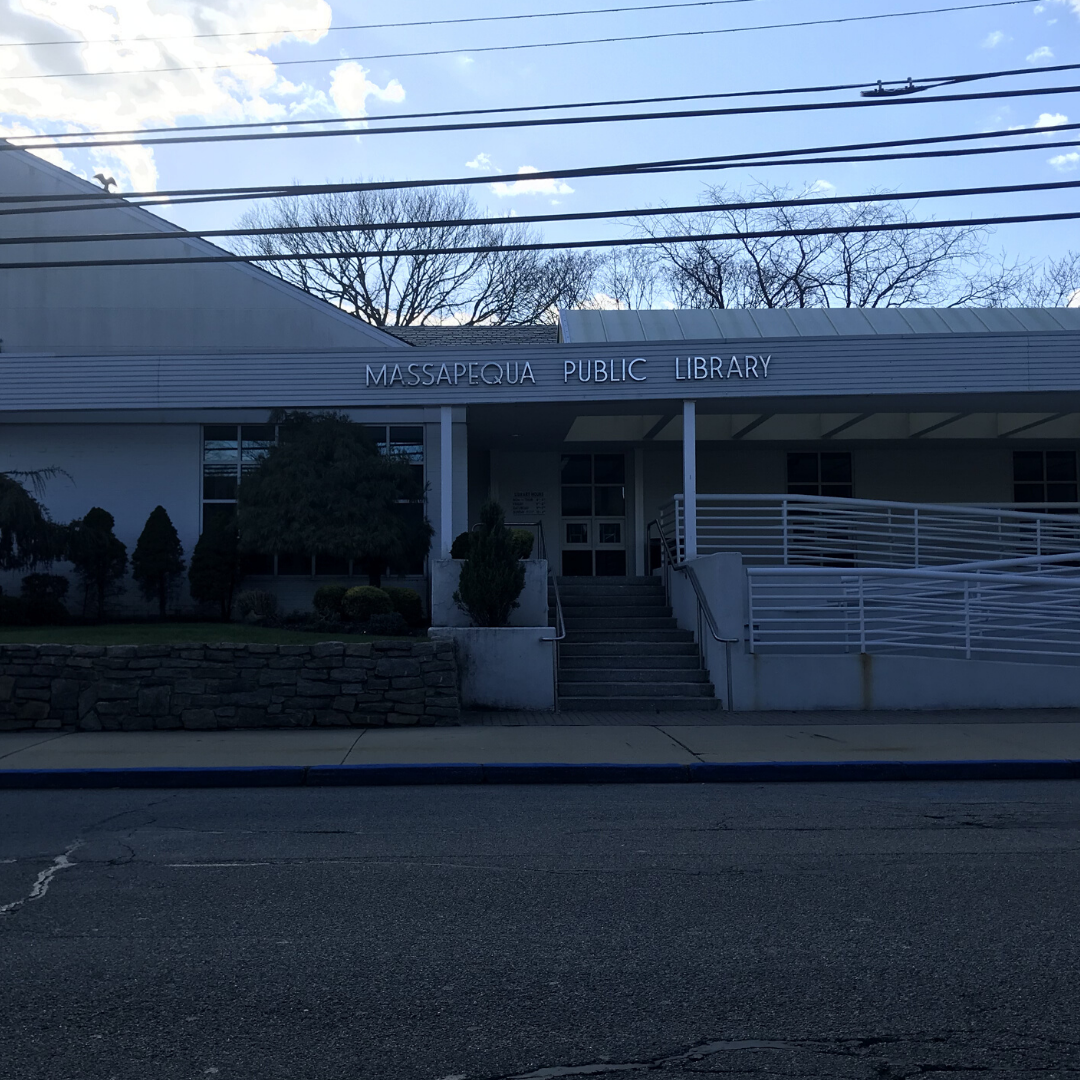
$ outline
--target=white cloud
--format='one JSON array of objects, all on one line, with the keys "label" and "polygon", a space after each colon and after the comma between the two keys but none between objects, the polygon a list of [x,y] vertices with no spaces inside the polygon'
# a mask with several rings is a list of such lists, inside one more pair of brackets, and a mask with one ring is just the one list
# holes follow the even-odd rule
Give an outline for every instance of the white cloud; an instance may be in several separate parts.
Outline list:
[{"label": "white cloud", "polygon": [[466,163],[465,167],[485,171],[502,171],[495,168],[490,157],[487,153],[482,152],[477,154],[473,160]]},{"label": "white cloud", "polygon": [[1001,31],[992,31],[982,42],[982,47],[989,49],[995,48],[1007,39],[1006,35]]},{"label": "white cloud", "polygon": [[1033,64],[1053,59],[1054,55],[1053,51],[1047,46],[1043,46],[1038,48],[1026,57],[1027,62]]},{"label": "white cloud", "polygon": [[1041,113],[1034,126],[1036,128],[1052,128],[1063,125],[1068,124],[1068,116],[1059,113],[1055,114]]},{"label": "white cloud", "polygon": [[397,79],[392,79],[383,89],[367,78],[369,72],[356,61],[341,63],[331,71],[329,95],[341,116],[366,116],[366,104],[369,96],[385,102],[400,103],[405,99],[405,91]]},{"label": "white cloud", "polygon": [[[537,180],[518,180],[510,183],[502,182],[496,182],[491,185],[493,191],[499,197],[512,197],[520,195],[533,195],[546,196],[565,195],[573,193],[573,189],[563,181],[549,178]],[[521,166],[518,170],[517,176],[527,175],[539,172],[538,168],[531,166]]]},{"label": "white cloud", "polygon": [[823,179],[819,179],[812,185],[808,188],[808,193],[813,193],[829,195],[833,193],[837,190],[835,185],[828,181]]},{"label": "white cloud", "polygon": [[[0,136],[53,131],[79,132],[169,125],[182,122],[284,121],[300,115],[362,115],[367,98],[399,102],[405,93],[396,79],[381,89],[358,64],[341,64],[332,74],[330,96],[308,83],[294,83],[280,76],[272,59],[260,52],[285,42],[313,44],[324,38],[333,16],[328,0],[202,0],[197,4],[172,0],[113,0],[101,4],[77,0],[0,0],[0,40],[26,42],[71,38],[89,42],[80,46],[32,46],[0,49]],[[116,175],[121,190],[150,190],[156,185],[157,171],[151,150],[126,146],[93,152],[66,152],[85,174],[104,168]],[[103,72],[170,67],[202,67],[214,70],[49,78],[32,78],[56,72]],[[197,34],[245,32],[254,27],[299,27],[303,30],[269,30],[245,37],[198,38]]]},{"label": "white cloud", "polygon": [[1058,155],[1049,160],[1049,164],[1059,171],[1064,172],[1075,171],[1080,165],[1080,153],[1076,152],[1070,152],[1070,153]]}]

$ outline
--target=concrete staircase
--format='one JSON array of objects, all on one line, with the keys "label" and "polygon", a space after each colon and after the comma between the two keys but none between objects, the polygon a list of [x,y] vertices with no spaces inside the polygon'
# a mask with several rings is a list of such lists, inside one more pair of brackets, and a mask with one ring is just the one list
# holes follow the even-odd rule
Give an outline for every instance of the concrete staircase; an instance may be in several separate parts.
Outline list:
[{"label": "concrete staircase", "polygon": [[[661,580],[654,577],[561,577],[558,582],[567,634],[559,647],[559,708],[563,711],[633,711],[666,712],[716,710],[719,705],[691,632],[679,629],[666,601]],[[550,606],[554,613],[554,594]]]}]

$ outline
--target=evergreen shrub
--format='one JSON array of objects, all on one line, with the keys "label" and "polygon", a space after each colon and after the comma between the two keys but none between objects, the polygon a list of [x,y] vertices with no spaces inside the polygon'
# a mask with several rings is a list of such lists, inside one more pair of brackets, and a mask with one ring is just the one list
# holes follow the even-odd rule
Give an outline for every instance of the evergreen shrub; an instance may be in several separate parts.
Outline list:
[{"label": "evergreen shrub", "polygon": [[473,534],[467,531],[458,535],[454,540],[451,547],[450,555],[452,559],[459,560],[463,560],[467,558],[470,550]]},{"label": "evergreen shrub", "polygon": [[99,507],[94,507],[83,518],[70,523],[68,539],[68,558],[75,567],[84,590],[84,605],[92,610],[97,619],[104,618],[107,598],[123,590],[121,583],[127,568],[128,559],[126,546],[114,534],[115,519],[112,514]]},{"label": "evergreen shrub", "polygon": [[235,605],[237,613],[241,618],[268,619],[277,614],[278,600],[275,594],[264,590],[245,590],[236,596]]},{"label": "evergreen shrub", "polygon": [[515,549],[511,532],[506,526],[503,510],[497,503],[490,501],[481,510],[481,527],[474,532],[469,554],[462,567],[458,587],[453,596],[454,600],[470,617],[475,625],[482,627],[501,627],[507,625],[511,611],[518,606],[517,599],[524,587],[525,570]]},{"label": "evergreen shrub", "polygon": [[160,618],[165,618],[169,595],[185,568],[183,549],[176,530],[163,506],[158,505],[151,513],[137,542],[132,558],[132,575],[147,601],[157,600]]},{"label": "evergreen shrub", "polygon": [[370,586],[356,586],[349,589],[343,598],[342,607],[344,615],[356,621],[365,622],[375,615],[384,615],[393,612],[393,604],[388,594],[383,589]]},{"label": "evergreen shrub", "polygon": [[237,529],[235,518],[222,520],[213,517],[207,524],[194,549],[188,574],[191,597],[200,602],[219,605],[222,621],[228,621],[231,615],[234,595],[240,578]]},{"label": "evergreen shrub", "polygon": [[513,548],[519,559],[529,559],[533,551],[535,540],[535,536],[530,530],[524,529],[514,529],[510,531]]},{"label": "evergreen shrub", "polygon": [[402,616],[406,624],[410,626],[419,626],[423,620],[423,611],[421,597],[415,590],[402,587],[389,587],[384,590],[390,598],[394,611]]},{"label": "evergreen shrub", "polygon": [[24,626],[30,624],[26,602],[19,597],[4,594],[0,587],[0,626]]},{"label": "evergreen shrub", "polygon": [[314,594],[313,605],[315,612],[326,619],[340,619],[342,615],[342,604],[350,587],[340,584],[328,584],[319,587]]},{"label": "evergreen shrub", "polygon": [[70,584],[65,576],[40,573],[33,573],[23,577],[21,583],[21,597],[28,621],[37,624],[59,624],[67,621],[69,614],[63,602],[69,590]]}]

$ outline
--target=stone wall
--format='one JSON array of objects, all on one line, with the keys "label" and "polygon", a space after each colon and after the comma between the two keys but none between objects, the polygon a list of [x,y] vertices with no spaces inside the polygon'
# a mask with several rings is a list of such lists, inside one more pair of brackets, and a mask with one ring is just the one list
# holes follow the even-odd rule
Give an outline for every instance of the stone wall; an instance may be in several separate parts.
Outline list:
[{"label": "stone wall", "polygon": [[105,646],[0,645],[0,730],[80,728],[86,730],[216,729],[275,727],[425,725],[456,723],[460,713],[458,671],[452,642],[387,640],[368,643],[172,645]]}]

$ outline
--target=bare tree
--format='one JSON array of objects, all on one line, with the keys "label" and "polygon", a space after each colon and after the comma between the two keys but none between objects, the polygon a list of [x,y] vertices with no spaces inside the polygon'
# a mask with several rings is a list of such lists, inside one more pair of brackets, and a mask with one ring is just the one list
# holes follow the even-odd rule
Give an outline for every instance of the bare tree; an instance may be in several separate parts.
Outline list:
[{"label": "bare tree", "polygon": [[607,248],[599,258],[594,283],[596,291],[592,306],[615,304],[619,309],[652,309],[661,282],[656,272],[655,253],[646,247]]},{"label": "bare tree", "polygon": [[[590,295],[597,257],[589,252],[493,251],[492,247],[533,242],[538,238],[526,228],[496,219],[476,225],[463,222],[484,216],[464,189],[410,190],[404,189],[321,194],[302,198],[281,198],[246,214],[241,220],[242,227],[292,229],[284,234],[243,237],[237,249],[249,255],[320,254],[318,258],[266,263],[265,269],[369,323],[382,326],[451,322],[467,325],[536,323],[555,320],[558,307],[580,306]],[[430,254],[431,249],[477,247],[472,254]],[[323,226],[347,226],[342,232],[316,233],[301,230]],[[404,222],[431,223],[418,228],[401,228]],[[357,251],[377,253],[357,258]]]},{"label": "bare tree", "polygon": [[1080,297],[1080,252],[1070,251],[1058,260],[1048,260],[1020,292],[1020,302],[1026,307],[1057,307],[1077,304]]},{"label": "bare tree", "polygon": [[[987,230],[979,227],[946,227],[926,230],[901,227],[916,219],[911,208],[896,202],[858,202],[821,206],[797,202],[814,194],[811,188],[793,196],[790,189],[758,186],[749,193],[730,193],[722,188],[708,188],[703,199],[709,204],[796,200],[793,205],[705,211],[661,224],[649,219],[638,226],[643,234],[699,236],[723,232],[740,234],[731,241],[696,240],[658,244],[657,274],[662,276],[677,306],[758,308],[925,306],[999,306],[1010,301],[1021,286],[1027,268],[987,254]],[[859,227],[879,224],[900,225],[900,229],[877,232],[858,231]],[[756,238],[748,234],[781,231],[790,235]]]}]

